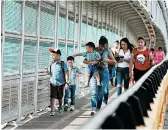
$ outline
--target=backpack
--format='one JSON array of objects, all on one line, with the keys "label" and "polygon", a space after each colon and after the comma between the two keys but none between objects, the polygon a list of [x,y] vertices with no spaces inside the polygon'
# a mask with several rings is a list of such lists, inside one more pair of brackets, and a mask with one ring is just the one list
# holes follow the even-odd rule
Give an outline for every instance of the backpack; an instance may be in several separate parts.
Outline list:
[{"label": "backpack", "polygon": [[[147,47],[148,55],[148,59],[150,63],[150,66],[152,66],[152,61],[150,57],[150,51]],[[137,48],[135,48],[133,49],[134,53],[134,63],[135,61],[137,56],[136,51],[137,53]]]},{"label": "backpack", "polygon": [[[64,61],[61,61],[61,66],[64,77],[65,82],[66,80],[65,81],[65,76],[64,65]],[[51,63],[50,68],[50,76],[51,74],[51,65],[54,63]]]}]

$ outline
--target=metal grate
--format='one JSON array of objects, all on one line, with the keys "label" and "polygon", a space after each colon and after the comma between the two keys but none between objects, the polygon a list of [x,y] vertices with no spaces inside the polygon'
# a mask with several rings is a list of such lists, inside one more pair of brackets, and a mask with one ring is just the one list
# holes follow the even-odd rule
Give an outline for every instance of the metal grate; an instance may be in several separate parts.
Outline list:
[{"label": "metal grate", "polygon": [[15,73],[19,73],[19,69],[20,57],[20,41],[18,40],[5,40],[4,49],[4,72],[7,73],[13,74]]},{"label": "metal grate", "polygon": [[40,46],[39,51],[40,49],[39,54],[39,69],[43,69],[49,66],[51,60],[51,56],[49,52],[49,48],[52,48],[52,44],[44,43],[40,43]]},{"label": "metal grate", "polygon": [[73,45],[68,45],[67,54],[67,56],[72,56],[73,54]]},{"label": "metal grate", "polygon": [[40,20],[40,35],[44,37],[50,37],[54,38],[54,26],[55,28],[54,23],[54,15],[55,15],[53,10],[50,10],[46,8],[41,7]]},{"label": "metal grate", "polygon": [[70,20],[68,20],[68,39],[74,39],[73,26],[74,28],[74,22]]},{"label": "metal grate", "polygon": [[16,32],[21,33],[21,4],[14,1],[6,1],[6,5],[5,18],[5,29],[8,30]]},{"label": "metal grate", "polygon": [[82,34],[81,32],[82,36],[81,37],[84,42],[86,39],[86,24],[84,23],[82,23]]},{"label": "metal grate", "polygon": [[36,43],[28,41],[24,43],[24,49],[23,64],[23,72],[31,72],[29,71],[34,72],[35,72],[36,62],[36,50],[37,46],[36,48]]},{"label": "metal grate", "polygon": [[59,37],[61,38],[65,38],[65,23],[66,21],[64,17],[59,17]]},{"label": "metal grate", "polygon": [[61,51],[61,60],[65,60],[66,59],[65,50],[65,44],[63,43],[59,43],[58,47]]},{"label": "metal grate", "polygon": [[30,36],[35,35],[36,37],[37,27],[37,6],[34,5],[29,3],[26,3],[25,10],[25,15],[24,13],[25,17],[24,23],[25,21],[24,25],[25,23],[25,34],[28,35],[32,35]]}]

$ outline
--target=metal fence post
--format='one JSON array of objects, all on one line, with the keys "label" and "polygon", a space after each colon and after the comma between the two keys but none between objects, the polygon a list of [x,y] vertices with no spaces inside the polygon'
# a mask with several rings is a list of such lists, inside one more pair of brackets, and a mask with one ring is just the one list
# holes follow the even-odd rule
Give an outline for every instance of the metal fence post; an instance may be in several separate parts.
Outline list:
[{"label": "metal fence post", "polygon": [[68,32],[68,1],[66,1],[66,17],[65,30],[65,34],[66,32],[65,37],[65,56],[67,56],[67,46]]},{"label": "metal fence post", "polygon": [[59,5],[58,7],[59,1],[55,1],[55,30],[54,43],[54,48],[57,48],[58,46],[58,29],[59,15]]},{"label": "metal fence post", "polygon": [[21,117],[22,111],[21,112],[22,108],[22,87],[23,73],[23,62],[24,48],[24,15],[25,5],[25,1],[23,0],[22,2],[22,6],[21,21],[21,27],[22,25],[21,29],[22,39],[21,37],[21,42],[20,57],[20,71],[19,69],[20,77],[20,84],[18,88],[18,110],[17,108],[18,113],[18,117],[16,121],[17,126],[18,125],[22,125],[21,121]]},{"label": "metal fence post", "polygon": [[75,53],[75,44],[76,46],[75,41],[76,36],[75,35],[76,23],[76,1],[74,1],[74,25],[73,29],[74,33],[73,31],[74,38],[73,45],[73,50]]},{"label": "metal fence post", "polygon": [[37,22],[37,42],[36,57],[36,71],[35,75],[36,73],[36,78],[34,92],[34,113],[33,114],[34,118],[38,117],[37,110],[37,102],[38,104],[37,100],[39,99],[37,97],[38,93],[37,95],[38,81],[38,71],[39,67],[38,69],[39,65],[38,66],[39,58],[39,51],[40,37],[40,15],[41,5],[41,1],[38,1],[38,7]]}]

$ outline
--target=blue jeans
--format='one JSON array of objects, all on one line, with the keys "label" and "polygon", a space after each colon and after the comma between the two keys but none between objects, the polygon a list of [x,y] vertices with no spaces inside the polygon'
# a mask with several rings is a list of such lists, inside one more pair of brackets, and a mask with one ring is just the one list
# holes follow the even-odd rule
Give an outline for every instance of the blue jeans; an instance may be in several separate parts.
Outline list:
[{"label": "blue jeans", "polygon": [[102,101],[107,104],[109,92],[109,85],[108,87],[109,79],[109,73],[107,68],[104,69],[100,71],[99,72],[101,84],[101,86],[97,86],[97,81],[95,77],[93,75],[90,81],[91,91],[91,100],[92,110],[100,109],[102,104]]},{"label": "blue jeans", "polygon": [[129,67],[124,68],[118,67],[117,68],[116,76],[117,80],[117,85],[121,87],[118,87],[117,89],[117,93],[118,97],[122,92],[122,88],[121,86],[122,84],[123,79],[124,81],[124,88],[126,91],[129,87]]},{"label": "blue jeans", "polygon": [[75,100],[76,102],[75,98],[76,86],[77,85],[70,85],[68,89],[65,90],[64,104],[68,104],[68,99],[70,95],[71,92],[71,105],[75,105]]}]

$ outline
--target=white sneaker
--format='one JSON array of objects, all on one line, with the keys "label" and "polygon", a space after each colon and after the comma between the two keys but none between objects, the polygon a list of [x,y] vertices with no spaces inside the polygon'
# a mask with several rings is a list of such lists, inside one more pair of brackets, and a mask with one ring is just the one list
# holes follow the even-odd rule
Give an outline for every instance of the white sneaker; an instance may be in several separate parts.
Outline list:
[{"label": "white sneaker", "polygon": [[75,109],[73,105],[70,106],[70,111],[74,111]]}]

